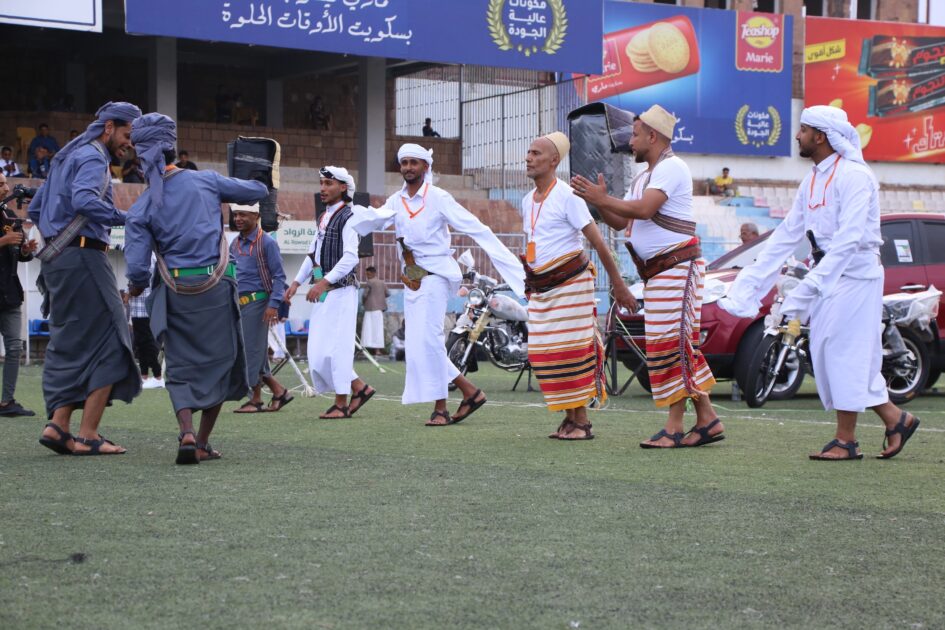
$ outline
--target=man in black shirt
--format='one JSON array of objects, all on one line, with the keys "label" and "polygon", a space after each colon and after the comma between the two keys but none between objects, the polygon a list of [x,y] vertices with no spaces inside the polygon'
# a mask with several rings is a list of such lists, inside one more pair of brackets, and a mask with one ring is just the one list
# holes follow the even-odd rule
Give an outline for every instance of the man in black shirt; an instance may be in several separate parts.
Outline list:
[{"label": "man in black shirt", "polygon": [[183,169],[198,170],[197,165],[193,162],[189,160],[189,153],[186,151],[179,151],[179,160],[176,164],[177,167]]},{"label": "man in black shirt", "polygon": [[[3,208],[3,230],[0,239],[0,329],[5,349],[5,357],[0,404],[0,416],[35,416],[34,412],[24,408],[14,399],[14,395],[23,343],[21,338],[23,290],[17,274],[17,263],[31,260],[37,245],[35,241],[27,241],[22,230],[13,230],[12,212]],[[5,176],[0,172],[0,202],[11,194]]]}]

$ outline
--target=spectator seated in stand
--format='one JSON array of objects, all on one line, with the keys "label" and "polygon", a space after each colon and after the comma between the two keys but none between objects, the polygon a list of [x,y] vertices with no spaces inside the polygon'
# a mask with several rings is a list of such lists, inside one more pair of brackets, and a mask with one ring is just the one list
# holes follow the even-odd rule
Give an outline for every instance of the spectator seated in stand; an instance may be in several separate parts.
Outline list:
[{"label": "spectator seated in stand", "polygon": [[179,160],[176,164],[177,167],[183,169],[195,170],[199,170],[196,164],[189,160],[189,154],[186,150],[179,151]]},{"label": "spectator seated in stand", "polygon": [[759,228],[754,222],[745,222],[740,227],[739,237],[743,245],[746,244],[758,238],[759,236]]},{"label": "spectator seated in stand", "polygon": [[58,152],[60,148],[56,139],[49,134],[49,126],[45,123],[41,123],[37,128],[37,134],[30,142],[28,150],[28,155],[33,156],[37,147],[42,146],[46,148],[50,159]]},{"label": "spectator seated in stand", "polygon": [[13,152],[12,148],[8,146],[4,146],[0,151],[0,173],[7,177],[25,177],[16,163],[13,159]]},{"label": "spectator seated in stand", "polygon": [[709,194],[732,197],[737,194],[733,179],[730,175],[730,168],[724,167],[721,175],[707,181]]},{"label": "spectator seated in stand", "polygon": [[431,118],[426,118],[424,125],[422,129],[422,135],[425,137],[440,137],[440,134],[432,128],[432,122]]},{"label": "spectator seated in stand", "polygon": [[51,162],[48,149],[43,145],[37,145],[35,148],[29,163],[30,176],[39,179],[47,179]]},{"label": "spectator seated in stand", "polygon": [[122,169],[122,182],[125,183],[141,184],[145,183],[143,172],[139,158],[136,157],[127,161],[126,161]]}]

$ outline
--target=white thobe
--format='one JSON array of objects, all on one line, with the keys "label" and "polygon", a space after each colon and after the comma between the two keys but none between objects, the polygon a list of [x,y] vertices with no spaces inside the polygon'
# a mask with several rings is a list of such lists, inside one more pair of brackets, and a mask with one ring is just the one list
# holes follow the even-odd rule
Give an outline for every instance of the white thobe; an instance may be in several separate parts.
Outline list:
[{"label": "white thobe", "polygon": [[742,317],[754,316],[758,312],[762,297],[768,292],[780,273],[783,263],[811,229],[825,257],[785,299],[780,312],[790,318],[810,319],[810,344],[818,393],[826,409],[859,412],[889,400],[885,382],[880,372],[882,355],[881,322],[884,271],[880,263],[879,249],[882,244],[877,181],[868,167],[833,154],[816,165],[801,183],[792,209],[771,236],[754,264],[742,270],[719,305],[725,310]]},{"label": "white thobe", "polygon": [[[310,317],[307,347],[309,369],[314,388],[318,393],[333,392],[339,396],[350,393],[352,381],[358,378],[353,368],[354,360],[358,294],[356,285],[330,290],[324,302],[314,302]],[[358,264],[358,250],[359,236],[349,219],[342,229],[343,255],[330,272],[324,276],[327,281],[334,284],[349,274]],[[345,204],[339,203],[326,210],[319,223],[319,228],[308,252],[314,254],[314,264],[311,256],[306,256],[295,279],[300,285],[306,284],[316,264],[320,265],[320,254],[327,226],[331,219]]]},{"label": "white thobe", "polygon": [[524,296],[524,270],[519,259],[502,244],[492,231],[461,205],[447,192],[429,183],[424,183],[413,197],[407,193],[406,186],[386,200],[384,206],[378,209],[355,208],[355,217],[350,221],[362,235],[393,225],[396,234],[413,253],[416,264],[432,274],[423,278],[420,289],[416,291],[405,289],[405,337],[406,377],[402,404],[429,402],[447,398],[449,384],[460,374],[447,358],[443,323],[449,298],[460,286],[462,275],[451,249],[450,228],[469,236],[483,249],[503,278],[517,295]]}]

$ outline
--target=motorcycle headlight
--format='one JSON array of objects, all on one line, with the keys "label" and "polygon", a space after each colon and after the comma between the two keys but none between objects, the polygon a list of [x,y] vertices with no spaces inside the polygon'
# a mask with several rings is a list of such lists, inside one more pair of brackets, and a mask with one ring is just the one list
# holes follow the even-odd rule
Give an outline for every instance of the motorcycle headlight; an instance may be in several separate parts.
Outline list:
[{"label": "motorcycle headlight", "polygon": [[467,298],[470,305],[477,308],[482,307],[485,303],[485,295],[482,290],[478,289],[473,289],[469,291]]},{"label": "motorcycle headlight", "polygon": [[710,278],[705,281],[703,297],[703,305],[714,303],[726,295],[728,286],[725,282]]}]

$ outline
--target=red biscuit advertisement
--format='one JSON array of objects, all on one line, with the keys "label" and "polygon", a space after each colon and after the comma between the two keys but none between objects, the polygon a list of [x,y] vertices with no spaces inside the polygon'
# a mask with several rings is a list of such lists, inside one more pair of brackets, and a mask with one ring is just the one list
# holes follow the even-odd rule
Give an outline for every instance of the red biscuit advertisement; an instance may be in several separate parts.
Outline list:
[{"label": "red biscuit advertisement", "polygon": [[690,21],[686,16],[679,15],[606,34],[603,43],[603,73],[588,78],[584,84],[588,101],[598,100],[696,73],[700,68],[700,58],[696,34]]},{"label": "red biscuit advertisement", "polygon": [[945,28],[907,23],[878,22],[811,17],[806,19],[805,71],[805,106],[830,104],[842,107],[857,130],[867,160],[945,163]]}]

